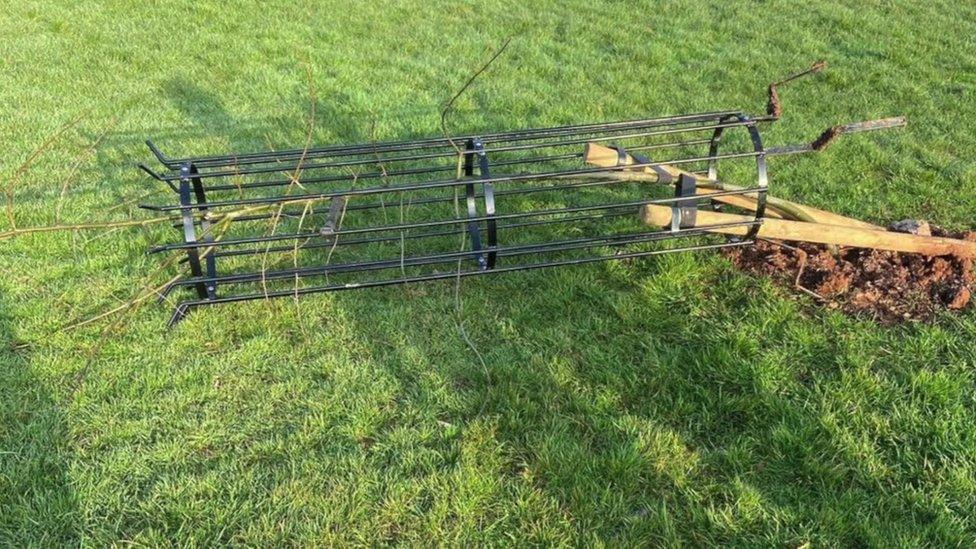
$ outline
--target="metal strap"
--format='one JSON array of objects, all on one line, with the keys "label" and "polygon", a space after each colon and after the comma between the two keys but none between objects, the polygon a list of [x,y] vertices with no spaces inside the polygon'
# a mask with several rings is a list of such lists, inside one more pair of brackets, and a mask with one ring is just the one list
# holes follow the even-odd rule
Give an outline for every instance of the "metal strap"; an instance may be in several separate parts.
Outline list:
[{"label": "metal strap", "polygon": [[[207,276],[210,280],[205,283],[207,298],[212,299],[216,298],[216,261],[214,250],[211,249],[207,254],[204,260],[206,269]],[[198,169],[192,162],[189,166],[189,171],[197,204],[206,204],[207,202],[205,191],[201,180],[198,176]],[[203,206],[198,209],[200,214],[200,225],[204,242],[211,245],[214,241],[210,222],[207,216],[208,208]]]},{"label": "metal strap", "polygon": [[[639,164],[648,164],[652,163],[652,159],[646,155],[635,153],[628,153],[622,146],[616,145],[609,147],[618,152],[617,166],[622,166],[630,164],[627,161],[628,155],[634,159],[634,163]],[[670,183],[674,181],[672,174],[662,166],[648,166],[658,177],[658,182],[666,184]]]},{"label": "metal strap", "polygon": [[743,113],[724,115],[719,121],[720,125],[714,130],[709,149],[709,155],[708,178],[712,180],[718,180],[718,154],[721,137],[726,126],[722,126],[730,121],[735,120],[742,124],[748,131],[755,155],[757,174],[757,185],[758,189],[756,193],[757,201],[755,216],[756,223],[748,230],[747,234],[742,237],[741,241],[749,241],[755,239],[765,214],[766,200],[766,191],[768,184],[768,177],[766,159],[766,153],[756,121]]},{"label": "metal strap", "polygon": [[[471,244],[471,248],[475,252],[474,256],[480,268],[484,270],[487,266],[487,261],[484,254],[480,252],[482,250],[479,226],[477,221],[470,221],[467,226]],[[466,193],[467,213],[469,218],[473,219],[478,217],[476,191],[474,181],[470,181],[465,184]],[[466,145],[464,168],[465,176],[473,176],[473,163],[475,151],[475,139],[469,139]]]},{"label": "metal strap", "polygon": [[616,166],[623,166],[628,165],[628,154],[623,146],[617,145],[612,145],[609,147],[613,149],[617,152],[618,156]]},{"label": "metal strap", "polygon": [[[485,203],[485,217],[488,218],[486,222],[488,247],[492,249],[487,253],[487,259],[484,269],[491,269],[495,267],[497,253],[493,250],[497,245],[497,226],[494,218],[495,212],[495,205],[493,185],[485,180],[482,184]],[[473,139],[473,148],[478,156],[479,172],[481,179],[486,180],[490,179],[489,162],[484,147],[483,143],[480,138]]]},{"label": "metal strap", "polygon": [[683,198],[674,202],[672,208],[671,231],[676,232],[680,230],[695,227],[696,221],[697,206],[696,189],[696,180],[694,176],[690,174],[684,173],[679,178],[675,185],[675,198]]},{"label": "metal strap", "polygon": [[[672,183],[674,179],[671,173],[662,166],[654,165],[656,166],[648,166],[658,177],[658,182],[665,184]],[[636,163],[643,164],[649,164],[653,162],[650,157],[642,154],[632,153],[631,155],[634,159]]]},{"label": "metal strap", "polygon": [[340,196],[330,200],[330,206],[325,224],[320,228],[319,232],[323,237],[327,237],[333,234],[338,229],[341,216],[346,204],[346,197]]},{"label": "metal strap", "polygon": [[[686,200],[680,200],[673,203],[670,231],[677,232],[684,228],[694,227],[696,219],[697,203],[695,196],[695,187],[696,181],[694,177],[688,174],[683,174],[675,184],[675,197],[692,197]],[[650,166],[657,175],[660,183],[670,183],[674,180],[671,173],[661,166]],[[628,154],[622,146],[614,145],[610,147],[618,152],[618,166],[628,165]],[[648,164],[653,163],[649,156],[639,154],[629,154],[637,164]]]},{"label": "metal strap", "polygon": [[[191,164],[183,164],[180,169],[180,179],[179,194],[184,235],[184,241],[188,244],[193,244],[197,242],[195,225],[193,215],[191,192]],[[198,247],[189,247],[187,251],[187,257],[191,272],[195,278],[202,278],[203,274],[199,254]],[[209,293],[206,284],[200,282],[195,285],[198,296],[202,299],[208,299]]]}]

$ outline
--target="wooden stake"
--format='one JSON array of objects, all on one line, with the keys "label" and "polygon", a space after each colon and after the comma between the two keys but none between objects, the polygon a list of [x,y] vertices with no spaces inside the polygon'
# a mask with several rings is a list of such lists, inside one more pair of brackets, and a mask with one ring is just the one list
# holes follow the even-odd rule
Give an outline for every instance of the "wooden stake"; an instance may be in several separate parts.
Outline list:
[{"label": "wooden stake", "polygon": [[[767,207],[779,217],[793,218],[803,221],[878,230],[883,230],[882,227],[815,208],[767,195]],[[602,167],[614,167],[619,165],[620,158],[616,150],[593,143],[587,143],[584,150],[584,161],[589,164]],[[744,195],[728,195],[714,198],[714,200],[733,206],[753,211],[757,208],[755,193]],[[716,191],[730,191],[744,189],[741,187],[718,181],[714,181],[697,174],[689,174],[696,178],[697,186]],[[666,172],[674,179],[687,172],[670,165],[661,165],[656,167]],[[645,167],[639,173],[643,176],[659,177],[657,173],[652,167]],[[631,155],[624,155],[625,166],[638,163]],[[621,178],[626,178],[627,171],[619,172]]]},{"label": "wooden stake", "polygon": [[[760,227],[758,237],[801,242],[805,242],[923,254],[931,256],[952,255],[967,258],[976,257],[976,242],[951,238],[924,236],[826,224],[767,218]],[[748,222],[756,219],[751,216],[699,210],[696,214],[696,226]],[[641,218],[649,226],[671,227],[672,207],[652,204],[641,207]],[[710,232],[739,236],[746,235],[750,226],[704,229]]]}]

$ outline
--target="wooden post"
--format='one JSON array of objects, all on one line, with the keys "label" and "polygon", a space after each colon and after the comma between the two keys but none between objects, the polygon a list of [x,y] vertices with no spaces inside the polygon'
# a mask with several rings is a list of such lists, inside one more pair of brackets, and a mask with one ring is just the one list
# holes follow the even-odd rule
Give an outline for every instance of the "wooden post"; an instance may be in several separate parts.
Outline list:
[{"label": "wooden post", "polygon": [[[951,238],[924,236],[854,227],[767,218],[760,227],[758,236],[762,238],[884,250],[922,254],[931,256],[952,255],[968,258],[976,257],[976,242]],[[701,227],[712,225],[755,221],[753,216],[699,210],[696,215],[696,226]],[[641,218],[649,226],[670,227],[673,208],[669,206],[648,204],[641,208]],[[744,236],[751,227],[745,226],[705,228],[706,231],[737,236]]]},{"label": "wooden post", "polygon": [[[877,230],[883,230],[882,227],[808,206],[773,197],[767,196],[767,205],[772,217],[792,217],[804,221]],[[602,167],[616,167],[621,158],[616,150],[594,143],[587,143],[584,152],[584,161],[589,164]],[[743,195],[728,195],[714,198],[714,200],[751,211],[755,211],[757,204],[754,193]],[[711,180],[704,176],[689,174],[696,178],[697,185],[713,192],[740,190],[744,188],[722,182]],[[642,180],[658,181],[659,176],[653,168],[645,167],[639,172]],[[667,164],[657,166],[676,180],[682,173],[689,173]],[[639,163],[630,155],[625,155],[624,160],[625,166]],[[628,171],[617,171],[621,179],[626,179]]]}]

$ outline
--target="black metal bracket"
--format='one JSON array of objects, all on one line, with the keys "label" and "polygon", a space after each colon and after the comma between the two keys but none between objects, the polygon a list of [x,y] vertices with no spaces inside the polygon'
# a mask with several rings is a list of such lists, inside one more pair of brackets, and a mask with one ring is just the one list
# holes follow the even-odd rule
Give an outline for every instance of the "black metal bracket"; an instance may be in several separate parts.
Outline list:
[{"label": "black metal bracket", "polygon": [[494,218],[495,214],[495,207],[494,188],[490,180],[489,161],[482,142],[480,138],[473,141],[474,150],[478,158],[479,168],[479,174],[482,180],[482,188],[485,204],[485,211],[487,231],[488,249],[486,269],[491,269],[495,267],[497,253],[495,249],[497,246],[497,224]]},{"label": "black metal bracket", "polygon": [[755,238],[765,214],[766,202],[766,190],[768,186],[768,174],[766,158],[768,153],[763,144],[762,138],[757,125],[758,120],[754,120],[744,113],[738,113],[733,115],[723,116],[713,132],[709,147],[708,178],[712,180],[718,180],[718,162],[721,157],[719,150],[722,135],[728,122],[736,121],[747,130],[752,144],[756,164],[757,180],[757,202],[755,213],[756,224],[751,227],[742,240],[749,241]]},{"label": "black metal bracket", "polygon": [[[493,268],[498,254],[494,249],[497,245],[497,225],[494,218],[495,210],[494,190],[492,184],[488,181],[490,177],[489,164],[483,141],[476,137],[467,140],[464,158],[464,176],[473,178],[475,161],[477,160],[479,177],[482,181],[482,191],[485,202],[486,232],[489,250],[486,255],[483,251],[480,230],[478,221],[469,221],[468,226],[468,231],[474,256],[481,270],[488,270]],[[479,217],[477,205],[477,195],[474,179],[465,184],[468,217],[473,220]]]},{"label": "black metal bracket", "polygon": [[330,207],[327,216],[326,221],[319,230],[320,235],[324,237],[329,237],[338,230],[342,215],[346,205],[346,198],[342,196],[330,199]]},{"label": "black metal bracket", "polygon": [[[210,223],[207,217],[207,207],[201,205],[206,203],[206,195],[197,170],[193,163],[186,163],[180,166],[180,180],[179,193],[181,208],[181,215],[185,244],[198,244],[194,214],[194,205],[190,194],[191,187],[197,203],[196,207],[199,211],[202,241],[207,244],[213,243],[213,236]],[[196,284],[197,295],[202,299],[216,299],[216,262],[211,249],[204,259],[207,279]],[[187,247],[187,259],[193,276],[197,278],[203,278],[203,270],[200,259],[199,246]]]},{"label": "black metal bracket", "polygon": [[697,210],[696,183],[696,179],[692,174],[683,173],[675,183],[675,198],[683,198],[674,202],[672,206],[671,231],[676,232],[682,229],[694,228],[696,224]]},{"label": "black metal bracket", "polygon": [[[475,252],[474,256],[478,263],[480,269],[486,268],[486,260],[481,251],[482,250],[479,226],[477,221],[469,221],[467,227],[471,243],[471,248]],[[469,181],[465,186],[466,193],[467,213],[470,220],[478,217],[475,185],[473,181]],[[474,160],[474,139],[469,139],[466,144],[466,150],[464,162],[464,175],[469,178],[473,176]]]}]

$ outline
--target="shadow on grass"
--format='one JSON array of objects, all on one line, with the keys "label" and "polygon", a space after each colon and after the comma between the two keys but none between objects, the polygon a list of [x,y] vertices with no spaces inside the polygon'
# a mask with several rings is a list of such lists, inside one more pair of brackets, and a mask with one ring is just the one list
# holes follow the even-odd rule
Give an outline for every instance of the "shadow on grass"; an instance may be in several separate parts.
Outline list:
[{"label": "shadow on grass", "polygon": [[[712,530],[702,514],[704,501],[691,501],[682,488],[693,483],[705,447],[726,444],[743,435],[754,437],[772,424],[759,425],[739,407],[736,391],[718,387],[706,372],[685,365],[708,363],[710,351],[691,342],[675,340],[673,335],[707,328],[676,324],[636,336],[599,295],[606,290],[618,290],[593,279],[605,270],[601,266],[486,278],[462,283],[467,330],[485,359],[487,370],[460,341],[460,335],[440,321],[400,323],[398,332],[385,338],[366,322],[401,296],[414,296],[404,302],[420,305],[419,295],[448,293],[453,282],[423,287],[392,289],[339,297],[339,304],[362,323],[363,345],[377,350],[381,362],[395,375],[405,398],[399,405],[422,410],[431,406],[432,378],[448,384],[462,405],[436,414],[437,420],[458,429],[458,440],[447,439],[439,449],[460,459],[445,464],[445,472],[460,466],[466,437],[481,438],[487,428],[490,441],[480,443],[471,476],[461,481],[479,485],[489,478],[502,484],[486,499],[518,497],[538,499],[540,507],[553,506],[574,523],[569,534],[618,541],[674,541],[697,529],[704,534]],[[487,508],[476,512],[479,524],[499,520]],[[769,395],[752,395],[748,396],[764,407]],[[763,455],[749,455],[749,462],[763,461]],[[430,341],[432,331],[448,341]],[[666,320],[682,322],[676,313]],[[498,296],[519,296],[510,302]],[[382,441],[383,432],[369,435]],[[409,304],[400,309],[410,316]]]},{"label": "shadow on grass", "polygon": [[71,450],[68,430],[63,415],[42,382],[35,377],[23,350],[17,348],[11,336],[11,320],[0,307],[0,378],[0,544],[12,546],[22,545],[26,542],[42,546],[62,546],[77,544],[81,535],[77,498],[69,483],[68,472]]},{"label": "shadow on grass", "polygon": [[[529,525],[545,523],[556,532],[561,519],[568,539],[594,539],[624,544],[693,542],[707,544],[745,541],[798,545],[808,542],[860,546],[895,539],[940,539],[948,543],[961,534],[951,512],[932,511],[908,493],[879,486],[860,454],[826,418],[835,416],[829,405],[817,402],[817,393],[849,376],[834,366],[841,351],[825,332],[796,336],[793,315],[766,309],[762,295],[721,271],[708,280],[719,301],[702,292],[698,277],[676,285],[665,280],[676,275],[672,261],[654,258],[623,268],[630,274],[621,278],[618,267],[600,266],[483,278],[464,282],[466,328],[488,364],[486,370],[449,327],[453,304],[446,300],[447,284],[343,294],[335,303],[357,321],[363,344],[398,381],[397,407],[419,411],[457,434],[426,442],[431,450],[450,456],[440,474],[466,470],[447,503],[480,527],[552,542]],[[392,424],[362,436],[371,446],[387,448],[403,425]],[[399,455],[408,456],[426,443],[406,444]],[[503,500],[522,502],[501,512],[496,504]],[[398,469],[396,453],[383,458],[390,469]],[[481,497],[465,501],[462,495],[481,490]],[[411,317],[408,323],[388,319],[399,314]],[[443,310],[429,311],[430,299]]]},{"label": "shadow on grass", "polygon": [[[130,160],[154,161],[142,143],[150,138],[167,154],[174,157],[264,151],[273,148],[300,148],[304,145],[310,112],[309,89],[296,89],[285,109],[278,105],[264,111],[277,114],[263,114],[260,104],[250,110],[257,114],[242,116],[231,114],[218,94],[192,81],[174,77],[161,84],[160,95],[180,113],[181,121],[175,125],[167,125],[160,120],[147,120],[139,127],[119,127],[108,134],[105,149],[136,150],[146,153]],[[315,121],[310,147],[420,138],[440,135],[441,106],[414,109],[405,107],[392,111],[375,112],[340,88],[321,88],[316,90]],[[448,130],[453,134],[460,134],[512,130],[533,126],[531,121],[513,125],[510,113],[492,110],[490,98],[478,92],[472,92],[476,107],[453,107]],[[132,161],[123,167],[116,162],[114,166],[105,166],[106,170],[130,168]],[[224,144],[215,148],[214,140]],[[96,134],[88,134],[89,139],[96,139]],[[383,131],[375,127],[383,123]],[[107,159],[118,155],[107,154]]]}]

